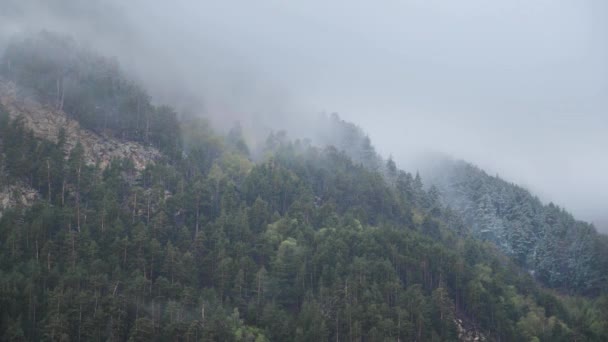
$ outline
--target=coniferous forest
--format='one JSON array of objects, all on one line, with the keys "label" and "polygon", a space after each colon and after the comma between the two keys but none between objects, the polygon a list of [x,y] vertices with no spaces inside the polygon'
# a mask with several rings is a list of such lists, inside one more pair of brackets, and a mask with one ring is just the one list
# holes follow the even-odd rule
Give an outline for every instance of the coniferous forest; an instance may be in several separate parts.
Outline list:
[{"label": "coniferous forest", "polygon": [[[279,132],[271,134],[258,152],[248,145],[238,125],[226,135],[216,133],[205,119],[178,114],[170,107],[154,105],[145,89],[130,80],[115,61],[102,57],[65,37],[45,33],[12,43],[1,60],[1,81],[16,85],[22,98],[32,98],[54,110],[63,111],[83,128],[108,139],[136,142],[159,150],[162,155],[139,170],[129,158],[115,159],[105,168],[88,162],[83,144],[68,145],[65,131],[52,140],[35,136],[24,119],[0,106],[0,189],[18,185],[33,189],[38,195],[31,205],[17,205],[4,211],[0,219],[0,340],[15,341],[466,341],[465,331],[487,341],[608,341],[607,239],[552,205],[545,207],[530,200],[530,211],[544,214],[513,217],[518,211],[495,215],[499,200],[488,197],[497,190],[480,177],[484,190],[472,201],[478,206],[467,211],[442,199],[445,190],[426,186],[422,176],[398,169],[392,160],[383,161],[357,127],[334,118],[328,120],[353,134],[341,134],[347,141],[321,147]],[[483,233],[499,219],[506,241]],[[529,218],[542,220],[529,223],[534,232],[512,222]],[[516,193],[499,197],[513,202],[527,195]],[[532,240],[521,234],[544,234]]]}]

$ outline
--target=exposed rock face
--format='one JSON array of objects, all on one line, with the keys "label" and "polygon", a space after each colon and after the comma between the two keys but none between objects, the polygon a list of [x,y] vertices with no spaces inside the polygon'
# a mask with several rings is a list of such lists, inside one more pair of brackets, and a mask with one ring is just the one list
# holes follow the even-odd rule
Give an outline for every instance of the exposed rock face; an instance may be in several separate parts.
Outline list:
[{"label": "exposed rock face", "polygon": [[10,208],[21,207],[28,207],[32,205],[39,196],[37,191],[23,184],[15,184],[13,185],[6,186],[0,189],[0,218],[1,218],[5,210]]},{"label": "exposed rock face", "polygon": [[[132,161],[136,170],[142,170],[149,164],[160,158],[161,154],[158,150],[130,141],[122,141],[115,138],[106,136],[81,128],[77,121],[68,117],[66,113],[47,105],[43,105],[30,96],[21,94],[15,84],[0,78],[0,102],[9,113],[10,119],[22,118],[27,128],[31,130],[36,137],[56,142],[62,127],[65,131],[66,137],[66,148],[68,152],[80,142],[84,148],[86,162],[90,165],[97,165],[103,169],[107,167],[113,158],[127,158]],[[5,210],[17,207],[29,207],[40,197],[36,190],[24,184],[19,183],[4,186],[0,186],[0,218]]]},{"label": "exposed rock face", "polygon": [[483,333],[482,333],[473,327],[467,325],[463,320],[459,319],[455,319],[454,322],[456,326],[458,333],[458,340],[464,342],[470,342],[487,341],[487,340]]},{"label": "exposed rock face", "polygon": [[111,160],[117,158],[127,158],[132,160],[136,170],[143,170],[147,164],[156,161],[161,155],[159,151],[151,147],[147,147],[131,141],[121,141],[115,138],[98,134],[82,128],[77,121],[70,118],[65,113],[50,106],[40,104],[32,98],[18,93],[18,89],[13,83],[0,79],[0,102],[8,111],[12,119],[22,116],[26,126],[33,131],[34,135],[40,138],[56,142],[61,128],[65,129],[67,150],[71,150],[80,141],[84,148],[87,163],[93,165],[99,165],[102,169],[108,166]]}]

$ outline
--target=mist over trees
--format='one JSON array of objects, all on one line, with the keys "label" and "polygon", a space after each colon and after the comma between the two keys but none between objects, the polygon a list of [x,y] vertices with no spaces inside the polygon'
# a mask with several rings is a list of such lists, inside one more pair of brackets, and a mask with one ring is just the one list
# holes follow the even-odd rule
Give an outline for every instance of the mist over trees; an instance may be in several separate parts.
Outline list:
[{"label": "mist over trees", "polygon": [[[238,124],[226,135],[216,133],[205,119],[189,116],[178,118],[172,108],[153,105],[145,91],[120,73],[120,66],[64,37],[45,33],[14,43],[1,60],[3,82],[15,82],[25,101],[29,95],[47,106],[61,110],[103,139],[116,139],[156,146],[166,156],[138,171],[130,159],[116,159],[105,170],[85,162],[82,144],[69,149],[61,137],[54,142],[35,137],[23,121],[0,106],[0,170],[3,183],[24,184],[38,191],[40,198],[32,207],[18,206],[3,213],[0,222],[0,327],[3,340],[188,340],[254,341],[395,340],[437,341],[462,339],[459,328],[489,340],[600,341],[608,339],[608,300],[603,286],[583,272],[599,272],[596,264],[587,264],[587,245],[592,229],[553,206],[544,207],[526,193],[481,175],[474,182],[505,188],[514,194],[499,197],[524,214],[512,213],[514,222],[543,219],[541,228],[527,222],[507,225],[500,231],[525,234],[544,232],[546,238],[530,259],[531,240],[512,235],[506,255],[500,252],[501,241],[477,238],[499,218],[490,190],[479,193],[480,201],[466,200],[478,206],[472,218],[444,205],[439,187],[425,187],[421,175],[400,170],[392,159],[383,160],[360,128],[335,116],[328,117],[328,130],[323,132],[327,147],[292,138],[284,132],[270,133],[257,157]],[[521,266],[544,253],[549,266],[534,262],[547,285],[595,296],[570,297],[545,289]],[[554,243],[566,243],[572,254],[560,265]],[[559,272],[574,261],[565,278]],[[473,197],[468,185],[461,189]]]},{"label": "mist over trees", "polygon": [[152,0],[50,0],[4,0],[0,6],[0,49],[12,34],[48,30],[67,33],[117,59],[128,73],[141,80],[156,102],[170,104],[179,112],[203,113],[215,126],[227,131],[237,119],[249,133],[254,126],[262,143],[270,130],[286,129],[292,137],[300,137],[307,117],[316,112],[338,112],[345,119],[363,126],[378,150],[405,166],[412,153],[429,149],[462,158],[513,181],[530,187],[545,202],[553,201],[573,213],[578,218],[594,223],[599,230],[606,230],[603,204],[608,202],[608,184],[603,176],[608,170],[602,147],[608,145],[606,138],[606,64],[608,53],[607,5],[603,0],[512,2],[488,3],[478,0],[444,3],[440,1],[402,1],[379,4],[373,1],[327,3],[320,0],[302,2],[182,1],[175,3]]},{"label": "mist over trees", "polygon": [[149,96],[143,88],[126,77],[115,59],[110,59],[94,54],[69,37],[42,31],[40,34],[14,41],[6,48],[0,73],[8,80],[13,81],[34,94],[39,100],[53,105],[56,109],[64,111],[71,117],[77,120],[83,128],[102,133],[110,133],[118,138],[135,141],[159,148],[169,155],[179,154],[178,125],[175,111],[169,107],[152,105]]},{"label": "mist over trees", "polygon": [[[495,244],[504,252],[529,271],[546,286],[573,293],[596,294],[606,292],[608,268],[608,237],[599,233],[591,224],[577,220],[568,212],[552,203],[545,205],[528,191],[497,177],[491,177],[481,170],[463,161],[455,161],[443,156],[437,157],[432,166],[423,167],[423,172],[428,178],[425,188],[418,172],[414,178],[411,174],[398,171],[392,157],[384,162],[371,145],[368,138],[360,128],[339,118],[335,113],[327,124],[328,133],[326,143],[335,146],[352,158],[354,162],[381,173],[389,184],[401,188],[405,185],[410,199],[415,197],[418,205],[429,208],[438,206],[457,213],[475,237]],[[424,193],[426,188],[427,194],[424,198],[418,195]]]},{"label": "mist over trees", "polygon": [[576,220],[570,213],[552,203],[545,205],[526,190],[496,177],[489,176],[483,171],[465,162],[445,159],[429,173],[429,181],[436,184],[442,194],[442,202],[461,214],[466,224],[471,227],[474,235],[482,239],[493,242],[519,263],[535,273],[535,277],[548,286],[581,293],[600,293],[606,290],[608,240],[605,235],[598,234],[595,228],[588,223]]}]

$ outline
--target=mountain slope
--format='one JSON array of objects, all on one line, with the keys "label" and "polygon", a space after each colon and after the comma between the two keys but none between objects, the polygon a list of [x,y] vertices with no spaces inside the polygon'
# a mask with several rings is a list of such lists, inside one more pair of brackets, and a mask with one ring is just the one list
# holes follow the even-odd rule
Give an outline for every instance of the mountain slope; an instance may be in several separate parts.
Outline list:
[{"label": "mountain slope", "polygon": [[[400,178],[411,184],[418,181],[417,196],[409,195],[414,203],[427,209],[438,203],[446,207],[443,212],[455,212],[459,218],[443,218],[453,226],[461,226],[461,230],[469,228],[475,237],[495,243],[505,253],[531,272],[546,286],[573,293],[592,295],[603,293],[608,289],[608,237],[597,233],[593,225],[577,220],[565,210],[552,204],[544,205],[527,190],[487,174],[483,171],[463,161],[455,161],[443,156],[435,156],[422,163],[425,179],[430,186],[428,192],[422,191],[422,182],[418,175],[415,180],[411,174],[400,172]],[[368,138],[360,128],[341,119],[335,114],[328,119],[324,142],[337,147],[366,168],[382,172],[386,180],[394,186],[398,175],[394,163],[390,158],[384,165],[381,157],[376,153]],[[464,224],[458,223],[461,218]]]},{"label": "mountain slope", "polygon": [[40,104],[34,97],[19,89],[13,82],[0,78],[0,103],[11,119],[16,120],[22,120],[25,127],[33,132],[36,137],[57,143],[58,139],[64,139],[66,152],[71,151],[80,142],[84,150],[87,165],[98,165],[103,169],[107,167],[113,158],[127,158],[133,162],[136,169],[143,170],[147,164],[161,158],[158,149],[127,140],[121,140],[111,136],[99,134],[81,127],[78,121],[69,117],[64,111]]},{"label": "mountain slope", "polygon": [[480,169],[461,161],[442,160],[429,173],[432,183],[439,187],[444,203],[461,214],[476,236],[496,243],[502,250],[535,273],[535,277],[549,286],[574,292],[596,294],[606,290],[608,282],[608,266],[606,262],[608,254],[608,238],[598,233],[592,225],[575,219],[572,215],[552,203],[545,205],[526,190],[499,178],[490,176]]},{"label": "mountain slope", "polygon": [[[529,274],[497,250],[493,244],[473,239],[455,216],[439,204],[436,192],[423,190],[421,178],[397,169],[392,163],[373,169],[333,147],[321,148],[283,136],[270,136],[264,159],[253,164],[237,130],[223,138],[212,131],[204,120],[189,118],[178,124],[170,109],[151,112],[167,114],[150,121],[159,134],[152,140],[137,132],[138,107],[107,105],[108,95],[94,77],[88,80],[88,104],[99,109],[98,115],[110,117],[115,109],[136,121],[119,120],[106,127],[91,124],[71,106],[64,107],[65,114],[93,131],[159,147],[162,157],[139,172],[128,158],[112,160],[105,168],[87,163],[83,143],[67,151],[62,138],[52,142],[31,132],[25,124],[6,115],[2,119],[0,153],[6,177],[37,189],[41,197],[29,208],[15,207],[0,218],[0,328],[2,340],[93,340],[314,341],[345,340],[376,341],[389,340],[418,341],[465,340],[473,335],[496,341],[540,340],[544,341],[581,340],[601,341],[608,338],[608,297],[603,296],[592,302],[582,298],[561,298],[539,287]],[[38,51],[15,46],[21,57],[47,63]],[[47,106],[56,106],[50,90],[42,88],[36,98]],[[34,73],[24,81],[16,77],[17,86],[28,90]],[[11,65],[13,74],[33,65]],[[158,124],[171,121],[166,131]],[[93,68],[85,63],[82,70]],[[363,143],[364,152],[371,144]]]}]

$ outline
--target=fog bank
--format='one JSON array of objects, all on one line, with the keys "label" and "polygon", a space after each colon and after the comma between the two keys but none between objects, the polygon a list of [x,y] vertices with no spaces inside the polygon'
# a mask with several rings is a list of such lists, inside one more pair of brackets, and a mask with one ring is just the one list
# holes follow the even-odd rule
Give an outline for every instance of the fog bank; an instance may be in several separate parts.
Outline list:
[{"label": "fog bank", "polygon": [[252,131],[263,132],[285,127],[292,135],[306,135],[314,126],[314,117],[320,112],[339,112],[341,116],[362,126],[385,156],[392,154],[405,168],[415,168],[414,157],[425,151],[438,151],[469,160],[493,173],[532,189],[545,201],[552,201],[572,211],[577,217],[598,223],[608,221],[608,3],[601,0],[496,1],[468,0],[453,2],[434,0],[384,1],[319,1],[288,2],[275,0],[241,1],[148,1],[4,0],[0,5],[0,44],[16,33],[46,29],[71,34],[105,54],[114,56],[150,89],[155,101],[173,103],[179,110],[207,116],[219,127],[227,127],[237,120]]}]

